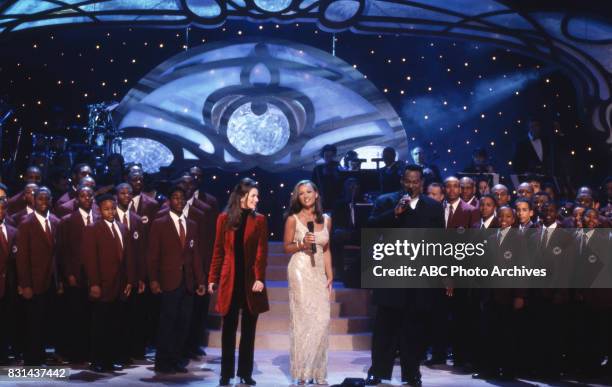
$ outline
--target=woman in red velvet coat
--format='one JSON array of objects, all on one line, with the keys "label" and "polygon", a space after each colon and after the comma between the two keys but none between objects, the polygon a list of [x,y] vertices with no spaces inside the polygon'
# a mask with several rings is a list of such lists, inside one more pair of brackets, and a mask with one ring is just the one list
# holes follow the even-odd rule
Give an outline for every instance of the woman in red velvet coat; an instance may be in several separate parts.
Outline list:
[{"label": "woman in red velvet coat", "polygon": [[269,308],[266,290],[264,285],[268,250],[268,230],[266,217],[254,211],[259,200],[257,183],[249,178],[244,178],[234,188],[225,211],[218,216],[214,249],[208,281],[210,294],[218,291],[216,310],[223,316],[222,341],[222,361],[220,386],[228,385],[234,374],[236,332],[240,310],[242,310],[241,335],[237,376],[241,378],[241,383],[255,386],[255,382],[252,378],[256,324],[259,313],[266,312]]}]

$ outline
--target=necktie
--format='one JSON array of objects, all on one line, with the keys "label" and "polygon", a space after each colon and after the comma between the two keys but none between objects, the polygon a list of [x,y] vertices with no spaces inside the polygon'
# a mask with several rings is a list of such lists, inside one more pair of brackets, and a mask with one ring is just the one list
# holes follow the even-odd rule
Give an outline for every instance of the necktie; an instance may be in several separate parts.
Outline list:
[{"label": "necktie", "polygon": [[544,239],[543,241],[544,247],[547,247],[549,238],[550,230],[549,228],[546,228],[544,234]]},{"label": "necktie", "polygon": [[451,219],[453,215],[453,207],[450,203],[448,204],[449,212],[447,220],[447,228],[451,221]]},{"label": "necktie", "polygon": [[115,242],[119,260],[122,260],[123,256],[123,249],[120,238],[119,237],[116,231],[114,223],[111,226],[111,228]]},{"label": "necktie", "polygon": [[586,233],[583,232],[580,237],[580,249],[579,254],[581,255],[586,247],[587,239]]},{"label": "necktie", "polygon": [[87,215],[86,220],[86,225],[90,225],[90,215]]},{"label": "necktie", "polygon": [[182,220],[183,219],[179,218],[179,237],[181,245],[181,247],[185,248],[185,242],[186,238],[185,229],[183,225]]},{"label": "necktie", "polygon": [[133,198],[130,202],[130,207],[127,208],[130,208],[131,207],[134,212],[137,212],[136,206],[134,201]]},{"label": "necktie", "polygon": [[53,240],[50,228],[48,219],[45,219],[45,233],[48,240],[50,244],[53,244]]},{"label": "necktie", "polygon": [[1,233],[0,239],[0,243],[3,251],[7,253],[9,252],[9,248],[7,239],[4,232],[5,230],[4,226],[0,227],[0,235]]},{"label": "necktie", "polygon": [[485,223],[481,221],[481,227],[479,228],[484,229],[485,229]]},{"label": "necktie", "polygon": [[129,228],[127,216],[127,213],[128,212],[124,213],[122,222],[125,226],[128,230]]},{"label": "necktie", "polygon": [[499,231],[498,232],[498,245],[501,246],[502,242],[502,234],[501,230]]}]

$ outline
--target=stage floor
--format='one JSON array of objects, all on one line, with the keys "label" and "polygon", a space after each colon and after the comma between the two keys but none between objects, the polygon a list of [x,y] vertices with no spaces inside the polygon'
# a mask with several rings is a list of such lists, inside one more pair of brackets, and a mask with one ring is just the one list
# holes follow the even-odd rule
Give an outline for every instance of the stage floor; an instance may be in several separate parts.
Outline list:
[{"label": "stage floor", "polygon": [[[119,373],[111,374],[97,374],[85,369],[71,369],[71,385],[86,384],[93,386],[106,386],[110,385],[123,386],[181,385],[213,387],[218,385],[220,364],[220,349],[211,348],[207,350],[207,356],[200,362],[191,362],[188,367],[190,374],[163,376],[155,376],[152,363],[135,365]],[[454,374],[451,366],[438,369],[433,369],[422,366],[423,385],[436,387],[451,386],[471,387],[486,386],[582,386],[586,384],[569,381],[565,382],[547,383],[523,380],[510,383],[504,382],[473,380],[469,374]],[[258,387],[269,387],[292,386],[289,371],[289,355],[287,351],[258,350],[255,355],[256,364],[253,377],[257,382]],[[370,364],[370,351],[334,351],[329,353],[328,383],[333,384],[340,384],[345,377],[365,377],[367,369]],[[399,366],[394,367],[394,380],[380,386],[400,386],[400,373]],[[32,385],[41,386],[40,382],[25,383],[21,381],[20,386]],[[59,383],[46,383],[43,385],[59,385]],[[590,384],[596,386],[606,384]]]}]

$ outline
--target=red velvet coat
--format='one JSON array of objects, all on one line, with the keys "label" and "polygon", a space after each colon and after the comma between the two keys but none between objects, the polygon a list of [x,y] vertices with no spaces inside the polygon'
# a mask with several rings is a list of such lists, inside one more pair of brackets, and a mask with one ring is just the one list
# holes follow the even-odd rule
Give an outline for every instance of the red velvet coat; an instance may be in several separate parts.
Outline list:
[{"label": "red velvet coat", "polygon": [[176,289],[180,286],[183,275],[183,267],[185,274],[185,287],[191,293],[200,285],[206,285],[206,280],[203,274],[202,261],[199,254],[198,237],[198,225],[193,221],[186,218],[186,239],[185,246],[181,247],[178,233],[170,213],[160,218],[154,220],[150,228],[148,245],[147,262],[149,281],[158,281],[162,291],[171,291]]},{"label": "red velvet coat", "polygon": [[[245,288],[247,295],[246,299],[249,310],[255,315],[269,310],[268,298],[266,288],[260,293],[256,293],[251,290],[255,281],[259,280],[265,283],[265,279],[268,251],[268,229],[266,217],[260,213],[255,216],[247,216],[244,234],[244,246]],[[227,213],[223,212],[219,216],[217,220],[215,241],[211,266],[208,279],[208,283],[214,283],[218,285],[216,311],[223,315],[228,313],[232,298],[232,294],[234,286],[235,270],[234,243],[235,237],[235,230],[225,230],[225,223],[227,219]]]},{"label": "red velvet coat", "polygon": [[[83,260],[87,275],[89,286],[97,285],[101,287],[101,302],[110,302],[124,297],[123,292],[128,283],[136,285],[135,267],[133,258],[130,253],[130,239],[125,228],[121,223],[117,223],[122,234],[123,246],[121,257],[118,252],[112,231],[103,219],[99,219],[96,223],[89,225],[83,235],[82,254]],[[136,291],[135,286],[132,291]]]},{"label": "red velvet coat", "polygon": [[0,245],[0,300],[4,297],[7,281],[8,269],[11,262],[15,260],[16,250],[16,240],[17,230],[13,227],[5,223],[7,233],[8,251],[2,248],[2,245]]},{"label": "red velvet coat", "polygon": [[[84,233],[86,229],[86,225],[83,220],[80,211],[76,210],[62,218],[58,227],[57,238],[58,248],[57,252],[58,256],[58,266],[61,270],[61,272],[65,284],[68,284],[68,277],[72,275],[76,277],[77,281],[77,286],[85,286],[85,271],[84,262],[82,256],[82,245],[84,238]],[[100,218],[92,210],[92,219],[90,219],[90,224],[94,223]]]},{"label": "red velvet coat", "polygon": [[17,245],[18,249],[16,258],[17,262],[18,282],[22,288],[31,287],[34,295],[39,295],[45,293],[49,288],[53,280],[59,280],[57,271],[56,260],[56,234],[58,230],[59,219],[52,214],[49,214],[50,225],[52,236],[52,242],[49,241],[42,226],[37,218],[34,212],[25,218],[18,228],[18,241]]}]

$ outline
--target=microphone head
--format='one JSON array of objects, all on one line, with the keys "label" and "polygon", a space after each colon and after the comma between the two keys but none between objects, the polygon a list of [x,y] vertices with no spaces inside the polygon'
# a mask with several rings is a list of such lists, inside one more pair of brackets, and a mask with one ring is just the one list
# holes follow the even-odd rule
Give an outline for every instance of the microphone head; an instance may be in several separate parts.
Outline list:
[{"label": "microphone head", "polygon": [[314,232],[314,223],[313,221],[309,221],[308,223],[307,221],[307,227],[309,231],[310,232]]}]

